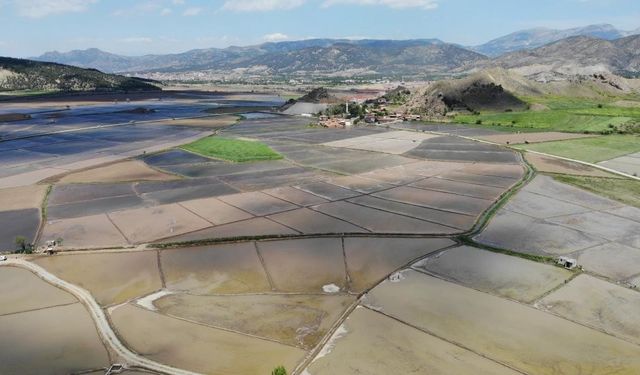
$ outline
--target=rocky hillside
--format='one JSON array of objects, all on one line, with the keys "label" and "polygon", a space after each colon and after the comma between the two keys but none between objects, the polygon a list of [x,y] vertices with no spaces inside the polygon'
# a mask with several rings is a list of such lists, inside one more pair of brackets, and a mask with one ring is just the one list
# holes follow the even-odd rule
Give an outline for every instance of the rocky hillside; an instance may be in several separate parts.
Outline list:
[{"label": "rocky hillside", "polygon": [[[411,113],[425,115],[432,117],[444,116],[452,112],[471,112],[487,110],[496,111],[513,111],[525,109],[527,105],[515,95],[503,87],[501,81],[485,71],[460,79],[439,81],[414,92],[403,109]],[[517,85],[513,82],[508,83],[512,85]],[[529,90],[535,90],[535,88],[530,88]]]},{"label": "rocky hillside", "polygon": [[49,90],[72,91],[88,91],[99,90],[110,91],[114,90],[123,91],[140,91],[161,90],[146,80],[110,74],[106,74],[94,69],[84,69],[60,64],[39,62],[29,60],[0,57],[0,90],[4,91],[25,90]]},{"label": "rocky hillside", "polygon": [[586,74],[607,71],[622,75],[636,75],[640,70],[640,34],[611,41],[585,36],[572,37],[528,51],[521,51],[507,54],[493,61],[488,65],[506,68],[518,68],[524,75],[532,75],[547,72],[565,73],[569,75],[578,74]]}]

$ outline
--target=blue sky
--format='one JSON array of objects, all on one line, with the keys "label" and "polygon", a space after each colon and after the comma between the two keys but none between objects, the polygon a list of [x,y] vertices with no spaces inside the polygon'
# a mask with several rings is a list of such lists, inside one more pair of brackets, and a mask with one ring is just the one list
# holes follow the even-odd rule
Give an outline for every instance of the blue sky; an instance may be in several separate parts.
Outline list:
[{"label": "blue sky", "polygon": [[257,44],[266,41],[328,37],[408,39],[413,38],[435,38],[466,45],[479,44],[520,29],[536,27],[566,28],[596,23],[610,23],[622,29],[629,30],[640,27],[640,0],[634,0],[0,0],[0,55],[23,57],[34,56],[50,50],[64,51],[94,47],[121,54],[132,55],[179,52],[194,48],[220,47]]}]

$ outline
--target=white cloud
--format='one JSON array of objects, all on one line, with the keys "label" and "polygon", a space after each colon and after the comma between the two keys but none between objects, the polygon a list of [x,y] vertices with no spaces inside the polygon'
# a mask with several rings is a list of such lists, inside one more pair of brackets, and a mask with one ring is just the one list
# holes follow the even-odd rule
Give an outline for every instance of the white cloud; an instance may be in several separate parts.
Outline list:
[{"label": "white cloud", "polygon": [[291,38],[287,35],[282,33],[271,33],[273,34],[268,34],[263,36],[262,39],[268,42],[274,42],[286,40],[290,39]]},{"label": "white cloud", "polygon": [[438,8],[438,0],[325,0],[322,5],[323,7],[327,7],[335,5],[345,4],[366,5],[379,5],[386,6],[397,9],[416,8],[421,8],[427,10]]},{"label": "white cloud", "polygon": [[173,12],[172,11],[170,8],[163,8],[160,12],[160,14],[164,16],[169,15]]},{"label": "white cloud", "polygon": [[189,7],[191,8],[187,8],[183,13],[183,16],[195,16],[199,15],[202,11],[202,8],[196,7]]},{"label": "white cloud", "polygon": [[252,11],[266,11],[288,9],[292,9],[300,6],[304,4],[307,0],[226,0],[222,8],[226,10],[249,12]]},{"label": "white cloud", "polygon": [[99,0],[14,0],[13,3],[19,15],[31,18],[42,18],[50,15],[85,11],[90,6]]}]

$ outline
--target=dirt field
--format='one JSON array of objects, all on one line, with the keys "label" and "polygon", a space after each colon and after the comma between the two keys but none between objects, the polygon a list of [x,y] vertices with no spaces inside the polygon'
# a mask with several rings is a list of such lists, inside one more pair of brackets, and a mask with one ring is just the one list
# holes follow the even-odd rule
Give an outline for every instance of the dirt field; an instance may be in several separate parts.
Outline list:
[{"label": "dirt field", "polygon": [[0,267],[0,285],[2,285],[2,293],[0,293],[0,315],[11,314],[24,311],[38,309],[46,307],[75,303],[76,299],[71,295],[45,282],[29,271],[15,267]]},{"label": "dirt field", "polygon": [[183,318],[212,326],[224,328],[274,340],[289,345],[294,345],[304,349],[312,349],[337,319],[356,298],[344,295],[336,296],[265,295],[237,296],[198,296],[179,294],[165,297],[157,301],[156,305],[162,313]]},{"label": "dirt field", "polygon": [[272,291],[266,274],[263,268],[253,243],[234,244],[167,250],[161,251],[161,262],[168,289],[186,291],[195,294],[217,294],[254,293]]},{"label": "dirt field", "polygon": [[304,373],[310,375],[359,374],[365,375],[388,374],[439,374],[484,375],[518,374],[519,373],[483,357],[372,311],[361,307],[352,314],[333,336],[330,342],[314,360]]},{"label": "dirt field", "polygon": [[544,298],[536,304],[539,308],[551,311],[566,318],[606,332],[612,335],[640,344],[640,323],[635,317],[640,308],[640,293],[587,275],[580,275],[567,285]]},{"label": "dirt field", "polygon": [[257,374],[269,374],[276,366],[283,365],[290,371],[294,368],[296,363],[302,359],[304,352],[300,349],[269,341],[191,323],[166,316],[127,304],[116,309],[112,314],[113,326],[134,351],[159,362],[201,373],[234,375]]},{"label": "dirt field", "polygon": [[549,132],[536,132],[534,133],[515,133],[492,135],[477,137],[480,139],[501,144],[514,144],[535,143],[582,138],[598,136],[596,135],[573,133]]},{"label": "dirt field", "polygon": [[190,232],[209,227],[211,224],[177,204],[168,204],[159,206],[121,211],[108,214],[114,223],[122,232],[131,243],[142,243]]},{"label": "dirt field", "polygon": [[92,254],[60,255],[38,258],[34,262],[61,278],[88,290],[101,305],[108,305],[122,303],[132,298],[141,296],[162,288],[159,271],[157,265],[157,255],[155,251],[147,251],[143,252],[109,253]]},{"label": "dirt field", "polygon": [[41,235],[41,245],[47,241],[59,238],[63,239],[63,247],[69,249],[78,249],[101,248],[120,246],[128,245],[127,241],[109,219],[106,214],[101,214],[77,218],[48,221],[45,226]]},{"label": "dirt field", "polygon": [[552,266],[544,265],[519,258],[495,253],[467,246],[463,246],[445,251],[425,259],[414,265],[415,269],[426,271],[464,285],[496,295],[524,302],[532,302],[547,292],[562,284],[572,276],[571,272]]},{"label": "dirt field", "polygon": [[604,177],[614,177],[616,176],[595,168],[572,162],[566,161],[559,159],[530,153],[526,153],[525,156],[526,160],[533,165],[536,170],[540,172],[566,174],[583,176]]},{"label": "dirt field", "polygon": [[523,305],[460,286],[412,271],[406,271],[394,282],[388,281],[375,288],[367,297],[366,303],[400,320],[429,331],[435,335],[461,344],[470,349],[506,364],[526,373],[546,375],[589,373],[594,375],[605,374],[632,374],[640,372],[640,347],[605,334]]},{"label": "dirt field", "polygon": [[43,202],[44,197],[48,187],[45,185],[31,185],[29,186],[13,188],[0,189],[0,211],[7,211],[31,208],[40,208]]},{"label": "dirt field", "polygon": [[401,238],[345,238],[345,250],[347,265],[351,283],[350,291],[358,293],[362,292],[371,287],[399,268],[420,257],[454,244],[450,239],[423,239]]},{"label": "dirt field", "polygon": [[130,160],[74,173],[68,174],[60,178],[57,182],[62,184],[79,183],[105,183],[135,181],[165,181],[179,179],[179,177],[172,175],[160,172],[147,166],[144,162],[137,160]]},{"label": "dirt field", "polygon": [[345,266],[342,249],[341,240],[337,238],[319,238],[317,239],[306,239],[283,241],[267,241],[258,243],[258,247],[275,287],[278,291],[291,292],[297,292],[322,293],[327,286],[334,286],[344,291],[347,285],[346,280]]},{"label": "dirt field", "polygon": [[95,369],[108,367],[110,362],[107,352],[100,339],[93,322],[82,304],[77,303],[72,305],[56,307],[10,315],[0,316],[0,354],[1,372],[8,374],[66,374]]}]

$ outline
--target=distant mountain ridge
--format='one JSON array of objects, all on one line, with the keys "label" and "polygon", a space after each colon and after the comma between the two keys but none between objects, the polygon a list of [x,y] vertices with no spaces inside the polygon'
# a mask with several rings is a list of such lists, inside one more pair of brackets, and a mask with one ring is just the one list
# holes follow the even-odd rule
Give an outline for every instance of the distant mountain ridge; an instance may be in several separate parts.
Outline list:
[{"label": "distant mountain ridge", "polygon": [[523,50],[532,49],[567,38],[577,36],[588,36],[608,40],[613,40],[632,35],[640,34],[640,28],[633,31],[622,31],[609,24],[600,24],[577,28],[565,29],[536,28],[518,31],[490,41],[484,44],[469,48],[475,51],[491,57],[496,57],[508,53]]},{"label": "distant mountain ridge", "polygon": [[610,25],[603,24],[565,30],[535,29],[520,31],[492,41],[481,46],[469,48],[435,39],[385,40],[312,39],[296,41],[272,42],[253,46],[203,49],[198,49],[176,54],[135,56],[121,56],[96,49],[78,50],[65,53],[49,52],[35,59],[98,69],[102,71],[142,75],[162,79],[192,79],[191,72],[205,72],[205,76],[226,77],[231,74],[235,77],[256,76],[260,77],[289,76],[307,77],[312,76],[390,76],[437,77],[454,75],[491,67],[520,68],[538,66],[540,71],[549,71],[557,68],[569,73],[575,70],[576,74],[590,71],[581,68],[593,66],[593,71],[607,71],[636,77],[640,71],[637,62],[636,36],[640,31],[621,31]]},{"label": "distant mountain ridge", "polygon": [[260,58],[264,57],[265,61],[274,61],[279,54],[285,55],[293,52],[305,50],[312,50],[319,51],[336,46],[343,49],[347,46],[351,46],[355,49],[366,49],[371,50],[388,48],[399,49],[408,49],[421,46],[443,46],[447,44],[437,39],[393,40],[376,40],[320,39],[310,39],[297,41],[271,42],[249,47],[238,47],[198,49],[176,54],[133,56],[123,56],[102,51],[98,49],[76,50],[64,53],[55,51],[46,53],[33,59],[39,61],[54,62],[88,68],[93,68],[112,73],[148,72],[152,71],[163,72],[173,72],[203,70],[211,69],[218,70],[252,67],[266,65]]}]

